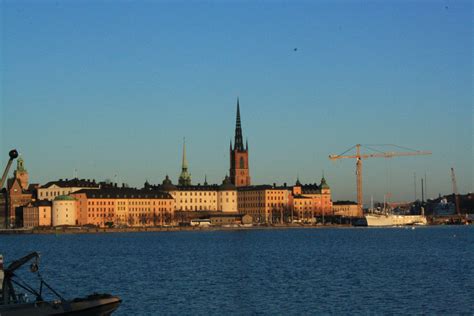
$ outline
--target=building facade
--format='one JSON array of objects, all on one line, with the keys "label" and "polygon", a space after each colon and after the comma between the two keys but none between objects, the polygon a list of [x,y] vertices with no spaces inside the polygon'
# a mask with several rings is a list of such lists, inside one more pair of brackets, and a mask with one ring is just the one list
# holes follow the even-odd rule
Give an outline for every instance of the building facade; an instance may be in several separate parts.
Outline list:
[{"label": "building facade", "polygon": [[323,177],[319,185],[315,183],[302,185],[298,179],[296,183],[292,188],[292,194],[290,203],[292,206],[294,216],[300,220],[307,222],[312,221],[315,217],[332,215],[332,207],[331,190],[324,177]]},{"label": "building facade", "polygon": [[335,202],[334,202],[332,207],[333,209],[333,213],[335,216],[350,217],[359,217],[359,209],[357,203],[352,201],[337,201]]},{"label": "building facade", "polygon": [[230,171],[229,169],[231,183],[235,185],[236,187],[249,186],[251,185],[251,181],[249,167],[249,158],[248,143],[247,141],[244,149],[242,130],[241,125],[240,111],[239,100],[237,100],[237,109],[236,122],[234,142],[234,146],[232,148],[232,140],[230,146]]},{"label": "building facade", "polygon": [[204,185],[181,185],[175,186],[167,175],[160,186],[153,186],[145,183],[145,188],[151,188],[169,193],[173,198],[175,202],[174,206],[176,211],[210,211],[233,212],[237,212],[237,191],[235,186],[230,182],[230,178],[226,176],[221,185],[210,185],[205,182]]},{"label": "building facade", "polygon": [[21,156],[17,161],[17,167],[14,173],[14,177],[8,180],[7,190],[8,194],[7,199],[8,208],[7,206],[6,227],[23,227],[23,212],[22,207],[26,205],[32,201],[33,197],[33,192],[28,191],[28,173],[24,166],[24,161]]},{"label": "building facade", "polygon": [[255,223],[268,223],[283,222],[285,217],[287,217],[290,210],[290,203],[291,188],[287,187],[279,187],[267,185],[260,185],[256,186],[238,187],[238,211],[242,214],[250,215]]},{"label": "building facade", "polygon": [[97,190],[90,190],[84,189],[71,194],[77,201],[77,217],[78,225],[92,225],[101,227],[112,226],[147,226],[168,225],[173,224],[174,216],[174,200],[172,196],[165,192],[149,188],[145,189],[119,188],[110,187]]},{"label": "building facade", "polygon": [[77,202],[75,198],[71,196],[65,195],[60,195],[55,198],[52,202],[52,226],[62,226],[66,225],[69,226],[73,226],[78,225],[77,212]]},{"label": "building facade", "polygon": [[52,181],[42,186],[37,189],[37,195],[39,200],[46,200],[53,201],[57,197],[63,195],[68,195],[74,192],[84,189],[100,189],[100,184],[96,183],[95,180],[73,178],[75,179],[60,179],[56,181]]},{"label": "building facade", "polygon": [[302,185],[298,179],[294,186],[276,186],[264,185],[241,187],[238,188],[238,209],[239,213],[251,215],[255,223],[287,223],[296,220],[303,222],[315,222],[316,217],[332,215],[332,206],[331,191],[323,176],[320,185],[314,184],[310,184]]},{"label": "building facade", "polygon": [[52,201],[42,200],[40,201],[35,201],[30,203],[26,206],[23,207],[23,227],[27,228],[42,227],[48,227],[52,225]]}]

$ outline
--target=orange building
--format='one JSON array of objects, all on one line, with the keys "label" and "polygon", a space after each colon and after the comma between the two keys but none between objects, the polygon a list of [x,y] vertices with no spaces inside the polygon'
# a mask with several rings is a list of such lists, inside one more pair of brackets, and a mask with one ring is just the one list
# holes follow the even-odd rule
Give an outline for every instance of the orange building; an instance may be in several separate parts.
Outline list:
[{"label": "orange building", "polygon": [[96,190],[90,190],[84,189],[70,194],[77,199],[77,217],[78,225],[85,225],[90,224],[102,227],[114,225],[117,226],[151,226],[172,224],[174,217],[174,200],[172,196],[164,191],[152,190],[110,187]]},{"label": "orange building", "polygon": [[324,177],[321,180],[320,185],[315,184],[310,184],[302,185],[298,179],[295,185],[292,189],[292,194],[290,199],[290,203],[293,209],[293,216],[299,220],[305,222],[315,222],[315,217],[322,216],[332,215],[332,206],[331,191]]},{"label": "orange building", "polygon": [[279,187],[267,185],[261,185],[257,186],[247,186],[238,188],[238,196],[237,200],[238,204],[238,212],[242,214],[250,215],[255,223],[269,223],[282,222],[288,216],[290,208],[289,200],[291,193],[291,189],[286,187]]}]

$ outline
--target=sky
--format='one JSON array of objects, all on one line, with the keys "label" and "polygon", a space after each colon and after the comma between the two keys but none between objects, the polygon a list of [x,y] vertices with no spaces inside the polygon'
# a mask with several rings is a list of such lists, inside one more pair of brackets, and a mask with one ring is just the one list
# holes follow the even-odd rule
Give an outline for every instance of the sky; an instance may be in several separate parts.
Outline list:
[{"label": "sky", "polygon": [[[387,193],[392,201],[412,200],[421,197],[421,178],[426,176],[428,197],[452,193],[451,168],[455,170],[459,193],[473,192],[473,134],[473,6],[471,1],[101,1],[21,1],[1,0],[0,31],[0,162],[3,171],[10,149],[17,148],[23,157],[32,182],[41,184],[62,178],[108,179],[141,187],[145,181],[160,183],[167,173],[176,184],[180,172],[182,143],[185,136],[189,169],[194,184],[203,183],[206,174],[209,183],[220,183],[229,171],[229,141],[234,137],[236,102],[239,97],[244,139],[248,137],[250,169],[253,184],[293,184],[298,176],[303,183],[319,183],[323,173],[332,190],[333,200],[356,200],[355,159],[329,161],[328,155],[341,153],[356,144],[391,144],[433,152],[430,156],[367,159],[363,161],[364,200],[382,200]],[[405,150],[389,147],[376,147],[381,151]]]}]

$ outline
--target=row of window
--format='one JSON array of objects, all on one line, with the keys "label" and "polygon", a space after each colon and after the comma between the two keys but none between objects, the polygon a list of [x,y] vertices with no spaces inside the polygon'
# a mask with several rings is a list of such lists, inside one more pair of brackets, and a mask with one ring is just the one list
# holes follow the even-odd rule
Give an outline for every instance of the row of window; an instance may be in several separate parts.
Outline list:
[{"label": "row of window", "polygon": [[43,197],[55,197],[61,195],[66,195],[70,193],[70,191],[51,191],[53,192],[47,191],[43,191],[39,190],[39,194],[40,198]]},{"label": "row of window", "polygon": [[[216,194],[216,192],[189,192],[189,195],[192,196],[203,196],[201,195],[207,196],[207,195],[211,196],[215,196]],[[188,194],[188,192],[177,192],[176,194],[179,196],[187,196]]]},{"label": "row of window", "polygon": [[[158,201],[158,203],[155,202],[157,201],[128,201],[128,205],[171,205],[172,201],[166,200],[168,201]],[[113,201],[88,201],[88,205],[115,205]],[[118,200],[117,205],[127,205],[127,203],[123,201],[119,201]]]}]

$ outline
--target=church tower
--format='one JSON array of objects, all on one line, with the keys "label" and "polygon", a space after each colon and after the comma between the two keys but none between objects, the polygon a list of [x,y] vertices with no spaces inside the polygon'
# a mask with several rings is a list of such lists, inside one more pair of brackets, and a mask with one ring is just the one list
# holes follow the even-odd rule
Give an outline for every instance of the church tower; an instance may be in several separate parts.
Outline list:
[{"label": "church tower", "polygon": [[232,140],[230,146],[230,178],[232,183],[237,187],[245,186],[249,186],[251,183],[249,171],[248,148],[248,141],[244,149],[242,132],[240,116],[240,112],[239,99],[237,99],[237,109],[236,122],[235,133],[234,146],[232,149]]},{"label": "church tower", "polygon": [[24,191],[28,188],[29,176],[27,171],[24,166],[24,161],[22,157],[20,156],[17,160],[17,167],[15,171],[14,172],[14,178],[19,180],[21,186]]},{"label": "church tower", "polygon": [[191,175],[188,171],[188,163],[186,158],[186,154],[185,139],[183,139],[183,147],[182,166],[182,170],[179,178],[178,183],[180,186],[190,186],[191,184]]}]

